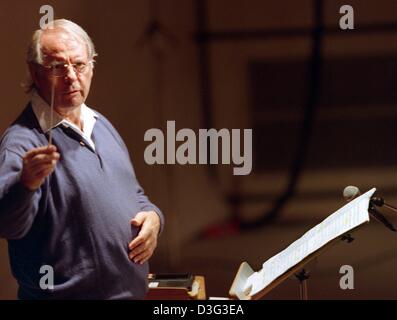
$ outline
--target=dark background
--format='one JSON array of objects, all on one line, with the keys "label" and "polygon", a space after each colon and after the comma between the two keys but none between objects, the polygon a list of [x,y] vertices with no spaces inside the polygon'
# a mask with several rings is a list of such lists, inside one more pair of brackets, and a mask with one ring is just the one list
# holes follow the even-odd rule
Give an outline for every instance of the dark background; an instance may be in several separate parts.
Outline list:
[{"label": "dark background", "polygon": [[[391,203],[397,204],[397,154],[394,141],[397,119],[397,2],[392,0],[299,0],[246,0],[93,1],[1,1],[0,6],[0,34],[2,41],[0,91],[2,99],[0,126],[1,133],[22,110],[29,98],[19,86],[26,74],[25,51],[32,32],[39,27],[41,4],[53,5],[56,18],[67,18],[81,25],[93,39],[99,54],[90,95],[87,104],[106,115],[120,132],[129,148],[138,177],[150,198],[163,209],[167,219],[166,229],[159,240],[159,246],[151,262],[151,272],[190,272],[206,276],[207,296],[226,296],[241,261],[247,261],[256,271],[266,261],[344,204],[341,192],[346,185],[357,185],[364,191],[374,187]],[[356,233],[354,243],[337,245],[319,258],[309,281],[309,299],[396,299],[397,237],[374,220]],[[175,120],[177,129],[190,128],[196,131],[200,128],[253,128],[253,172],[248,176],[232,176],[232,165],[146,165],[143,156],[147,144],[142,137],[149,128],[165,128],[167,120]],[[16,285],[9,271],[6,240],[0,240],[0,299],[15,299]],[[297,280],[287,280],[264,299],[297,299],[299,295]],[[355,290],[339,289],[339,268],[347,263],[355,269]],[[248,224],[245,230],[227,228],[227,222],[211,237],[197,237],[210,225],[235,218]],[[355,30],[339,29],[339,8],[346,3],[354,7]]]}]

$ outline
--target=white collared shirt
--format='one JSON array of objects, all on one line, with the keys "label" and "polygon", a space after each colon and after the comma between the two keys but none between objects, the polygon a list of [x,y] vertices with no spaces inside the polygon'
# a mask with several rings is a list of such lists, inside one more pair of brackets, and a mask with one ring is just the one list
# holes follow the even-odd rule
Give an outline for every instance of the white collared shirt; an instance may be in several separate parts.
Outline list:
[{"label": "white collared shirt", "polygon": [[50,130],[60,125],[71,128],[73,130],[78,134],[95,150],[95,145],[91,137],[92,133],[96,120],[98,116],[94,111],[83,103],[81,106],[81,113],[80,118],[82,122],[83,126],[83,132],[74,124],[68,120],[63,118],[54,109],[53,116],[53,121],[51,124],[51,112],[50,107],[42,97],[35,91],[34,91],[31,98],[31,102],[33,110],[43,132],[46,133]]}]

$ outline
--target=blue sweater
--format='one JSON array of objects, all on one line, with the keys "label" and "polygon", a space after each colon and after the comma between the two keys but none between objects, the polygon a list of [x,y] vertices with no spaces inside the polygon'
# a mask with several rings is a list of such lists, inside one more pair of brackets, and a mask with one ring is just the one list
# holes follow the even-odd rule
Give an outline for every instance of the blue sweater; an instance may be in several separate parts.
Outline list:
[{"label": "blue sweater", "polygon": [[[28,150],[48,144],[48,139],[42,131],[30,105],[26,109],[3,135],[0,146],[0,237],[8,239],[10,261],[12,272],[19,284],[18,297],[22,299],[142,299],[146,293],[148,264],[138,265],[128,258],[128,244],[140,230],[130,225],[130,220],[140,211],[154,210],[159,214],[162,230],[164,223],[163,216],[159,209],[151,203],[145,195],[136,178],[127,149],[120,136],[106,118],[99,114],[92,135],[96,148],[96,152],[81,141],[81,138],[70,129],[60,126],[53,129],[53,142],[61,156],[55,170],[38,190],[33,192],[24,187],[19,180],[22,164],[22,158]],[[54,289],[40,289],[40,280],[45,274],[40,274],[40,268],[44,265],[50,265],[54,271]]]}]

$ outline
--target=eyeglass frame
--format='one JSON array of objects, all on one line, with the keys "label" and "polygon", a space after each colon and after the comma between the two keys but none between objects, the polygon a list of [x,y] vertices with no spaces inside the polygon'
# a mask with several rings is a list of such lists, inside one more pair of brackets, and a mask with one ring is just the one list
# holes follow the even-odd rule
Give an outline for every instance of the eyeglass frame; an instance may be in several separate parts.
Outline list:
[{"label": "eyeglass frame", "polygon": [[54,67],[61,65],[61,66],[65,67],[65,74],[59,75],[52,75],[55,77],[60,78],[58,77],[63,77],[67,75],[69,67],[72,66],[75,73],[78,74],[82,74],[88,69],[86,69],[89,65],[93,66],[93,63],[97,61],[93,60],[89,60],[87,63],[83,62],[78,62],[78,63],[82,63],[86,66],[84,66],[84,70],[80,71],[77,68],[76,70],[76,65],[77,63],[54,63],[51,65],[43,65],[38,63],[34,63],[37,65],[47,70],[52,71]]}]

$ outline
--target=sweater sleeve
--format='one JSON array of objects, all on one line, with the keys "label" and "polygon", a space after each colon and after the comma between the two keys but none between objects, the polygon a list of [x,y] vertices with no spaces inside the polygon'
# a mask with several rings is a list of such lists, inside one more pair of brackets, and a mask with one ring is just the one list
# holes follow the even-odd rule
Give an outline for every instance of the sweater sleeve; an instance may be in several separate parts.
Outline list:
[{"label": "sweater sleeve", "polygon": [[22,168],[22,157],[15,152],[5,148],[0,151],[0,238],[15,239],[21,239],[30,229],[38,210],[39,202],[41,195],[41,190],[31,191],[22,185],[20,181],[20,175]]},{"label": "sweater sleeve", "polygon": [[159,233],[161,234],[164,228],[164,218],[163,214],[159,208],[149,201],[148,197],[145,194],[143,189],[139,184],[137,180],[136,181],[136,192],[138,199],[139,204],[142,211],[155,211],[159,217],[160,219],[160,231]]}]

